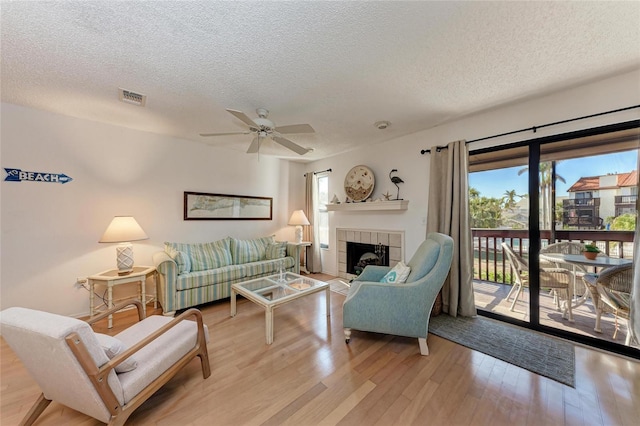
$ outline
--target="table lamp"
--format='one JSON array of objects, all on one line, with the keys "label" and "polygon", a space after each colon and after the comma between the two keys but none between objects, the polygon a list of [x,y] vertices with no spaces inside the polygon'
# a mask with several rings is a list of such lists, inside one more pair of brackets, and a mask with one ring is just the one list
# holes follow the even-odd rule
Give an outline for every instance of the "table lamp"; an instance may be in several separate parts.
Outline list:
[{"label": "table lamp", "polygon": [[302,226],[310,225],[310,223],[302,210],[295,210],[292,214],[289,220],[288,225],[292,226],[296,226],[295,236],[296,238],[296,243],[302,243],[302,236],[303,232],[302,230]]},{"label": "table lamp", "polygon": [[132,241],[144,240],[149,238],[137,222],[133,216],[115,216],[99,241],[99,243],[121,243],[116,247],[117,255],[118,275],[125,275],[133,271],[133,265],[134,265]]}]

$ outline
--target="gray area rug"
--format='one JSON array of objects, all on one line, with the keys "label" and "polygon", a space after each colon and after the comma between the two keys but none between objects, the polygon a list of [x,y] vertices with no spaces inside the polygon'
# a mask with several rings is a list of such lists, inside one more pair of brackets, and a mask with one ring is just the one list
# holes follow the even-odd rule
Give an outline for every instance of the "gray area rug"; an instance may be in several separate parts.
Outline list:
[{"label": "gray area rug", "polygon": [[574,345],[560,339],[484,317],[461,317],[455,318],[445,314],[430,318],[429,327],[429,332],[451,341],[554,380],[575,388],[575,350]]}]

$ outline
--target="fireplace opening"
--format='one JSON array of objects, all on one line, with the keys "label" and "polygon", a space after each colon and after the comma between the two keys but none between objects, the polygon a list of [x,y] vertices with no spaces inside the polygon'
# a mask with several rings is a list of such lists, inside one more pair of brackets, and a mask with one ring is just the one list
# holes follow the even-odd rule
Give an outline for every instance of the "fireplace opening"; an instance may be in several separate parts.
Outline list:
[{"label": "fireplace opening", "polygon": [[389,247],[381,244],[372,244],[347,242],[347,272],[358,276],[367,265],[372,265],[389,266]]}]

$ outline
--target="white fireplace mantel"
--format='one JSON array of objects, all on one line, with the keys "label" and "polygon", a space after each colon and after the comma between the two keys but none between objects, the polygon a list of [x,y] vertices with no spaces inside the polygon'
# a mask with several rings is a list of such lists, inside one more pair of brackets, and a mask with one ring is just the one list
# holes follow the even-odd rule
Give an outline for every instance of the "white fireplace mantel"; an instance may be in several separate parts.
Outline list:
[{"label": "white fireplace mantel", "polygon": [[395,200],[391,201],[383,201],[361,202],[350,203],[330,204],[326,204],[327,211],[403,211],[408,209],[409,200]]}]

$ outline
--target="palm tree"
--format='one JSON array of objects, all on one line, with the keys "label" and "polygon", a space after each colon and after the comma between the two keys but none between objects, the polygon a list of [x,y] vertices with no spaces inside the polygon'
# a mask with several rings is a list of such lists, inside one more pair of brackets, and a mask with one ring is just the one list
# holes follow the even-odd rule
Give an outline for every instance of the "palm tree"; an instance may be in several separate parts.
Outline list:
[{"label": "palm tree", "polygon": [[[540,195],[542,202],[542,229],[551,229],[552,227],[551,223],[552,219],[550,208],[551,204],[551,192],[556,183],[552,181],[552,163],[556,162],[541,162],[538,167],[540,175],[539,179]],[[566,183],[566,180],[560,175],[556,174],[555,176],[556,180]],[[528,171],[528,167],[525,167],[518,171],[518,176]]]},{"label": "palm tree", "polygon": [[515,190],[506,190],[502,198],[502,200],[504,203],[504,207],[507,209],[513,209],[516,205],[515,197],[524,198],[527,196],[525,195],[521,195],[517,194]]}]

